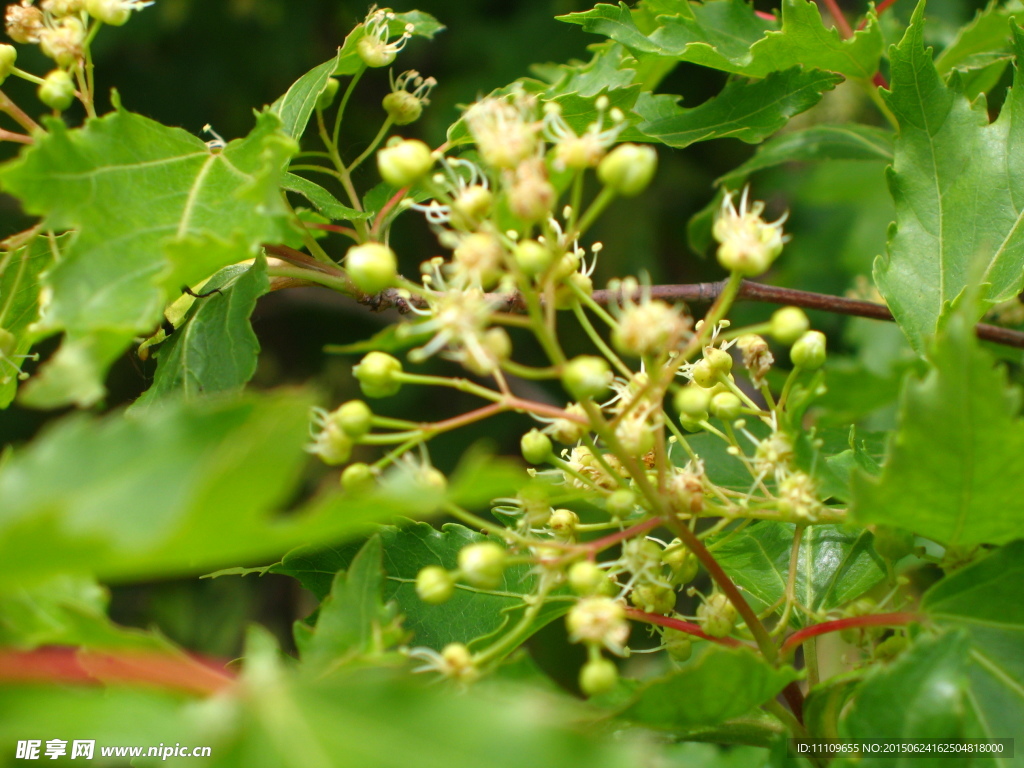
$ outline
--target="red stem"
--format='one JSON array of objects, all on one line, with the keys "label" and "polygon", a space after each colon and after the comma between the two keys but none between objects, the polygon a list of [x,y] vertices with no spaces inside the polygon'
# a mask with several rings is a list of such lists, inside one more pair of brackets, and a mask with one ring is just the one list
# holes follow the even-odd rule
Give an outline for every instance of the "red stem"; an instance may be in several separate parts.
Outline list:
[{"label": "red stem", "polygon": [[39,683],[58,684],[115,684],[142,685],[206,696],[222,691],[234,684],[234,675],[220,662],[183,654],[169,654],[153,652],[122,652],[116,653],[61,647],[46,647],[27,652],[8,650],[0,651],[0,683],[11,684]]},{"label": "red stem", "polygon": [[842,38],[847,39],[853,36],[853,31],[838,4],[836,0],[824,0],[824,3],[828,9]]},{"label": "red stem", "polygon": [[318,229],[342,234],[357,242],[358,242],[358,234],[354,229],[337,225],[311,222],[307,222],[306,226],[310,228]]},{"label": "red stem", "polygon": [[923,621],[923,615],[909,612],[894,612],[889,613],[852,617],[821,623],[799,630],[786,639],[781,648],[783,657],[793,652],[795,648],[810,638],[817,636],[850,628],[855,628],[875,626],[902,626],[910,623]]},{"label": "red stem", "polygon": [[379,236],[379,230],[385,218],[390,212],[404,197],[409,188],[407,187],[397,191],[380,210],[372,226],[371,230],[374,237]]},{"label": "red stem", "polygon": [[730,637],[713,637],[703,632],[698,625],[678,619],[671,618],[663,615],[647,613],[633,608],[626,608],[626,615],[628,619],[661,626],[678,630],[705,640],[711,641],[729,647],[750,647],[740,641]]},{"label": "red stem", "polygon": [[657,527],[662,524],[661,518],[653,518],[637,524],[631,527],[607,536],[586,543],[580,546],[588,550],[593,554],[607,548],[621,541],[631,538],[636,534],[643,533]]},{"label": "red stem", "polygon": [[773,22],[777,21],[777,17],[771,13],[760,11],[755,11],[755,15],[764,20]]}]

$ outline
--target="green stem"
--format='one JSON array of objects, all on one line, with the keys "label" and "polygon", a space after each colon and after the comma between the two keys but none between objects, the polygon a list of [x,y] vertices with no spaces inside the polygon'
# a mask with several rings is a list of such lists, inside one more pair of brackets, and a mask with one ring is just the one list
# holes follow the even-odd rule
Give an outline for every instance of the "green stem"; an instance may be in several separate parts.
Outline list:
[{"label": "green stem", "polygon": [[366,65],[360,62],[359,69],[352,76],[344,93],[336,115],[331,138],[330,145],[334,147],[336,153],[339,140],[342,121],[346,108],[353,92],[357,84],[366,70]]},{"label": "green stem", "polygon": [[346,168],[346,173],[350,174],[368,157],[373,153],[376,148],[386,135],[393,124],[393,119],[389,116],[384,122],[377,134],[366,149]]},{"label": "green stem", "polygon": [[[633,371],[629,369],[599,335],[582,308],[581,303],[577,301],[572,303],[572,310],[576,316],[582,328],[594,344],[622,375],[628,380],[633,377]],[[578,290],[574,283],[570,283],[574,290]]]},{"label": "green stem", "polygon": [[276,264],[268,268],[268,277],[285,277],[308,281],[329,288],[345,295],[352,296],[352,289],[347,279],[327,274],[319,271],[286,264]]},{"label": "green stem", "polygon": [[615,197],[615,192],[608,187],[604,187],[598,195],[593,201],[581,219],[579,225],[578,230],[573,233],[574,237],[580,236],[589,229],[594,222],[603,212]]}]

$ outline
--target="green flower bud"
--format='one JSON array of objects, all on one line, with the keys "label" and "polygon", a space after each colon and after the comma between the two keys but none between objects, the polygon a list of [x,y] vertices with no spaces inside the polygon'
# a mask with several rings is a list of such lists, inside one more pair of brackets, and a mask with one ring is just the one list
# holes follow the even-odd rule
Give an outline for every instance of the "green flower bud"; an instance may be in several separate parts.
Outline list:
[{"label": "green flower bud", "polygon": [[366,402],[358,400],[352,400],[344,404],[335,410],[332,417],[339,425],[345,433],[354,439],[361,438],[370,431],[373,414]]},{"label": "green flower bud", "polygon": [[379,68],[387,66],[393,63],[396,57],[397,53],[393,45],[389,45],[384,41],[375,36],[367,34],[357,42],[357,53],[364,63],[371,68]]},{"label": "green flower bud", "polygon": [[340,86],[339,80],[335,78],[329,78],[326,83],[324,88],[317,100],[316,108],[321,111],[325,110],[331,107],[334,102]]},{"label": "green flower bud", "polygon": [[517,265],[526,275],[533,276],[544,273],[554,263],[555,255],[549,248],[533,239],[527,239],[517,243],[513,251],[513,257]]},{"label": "green flower bud", "polygon": [[883,661],[889,661],[893,659],[905,650],[909,644],[909,639],[904,635],[894,635],[879,643],[874,649],[873,654],[874,658]]},{"label": "green flower bud", "polygon": [[360,383],[364,395],[373,398],[380,398],[392,396],[400,390],[401,382],[395,377],[402,372],[402,366],[399,360],[385,353],[379,352],[371,352],[364,357],[360,363],[353,368],[353,374]]},{"label": "green flower bud", "polygon": [[603,657],[597,657],[590,660],[582,667],[579,677],[579,683],[581,691],[588,696],[594,696],[609,692],[616,686],[619,677],[616,665],[611,661]]},{"label": "green flower bud", "polygon": [[598,178],[603,184],[619,195],[630,197],[640,194],[651,182],[657,166],[657,154],[651,146],[626,143],[618,146],[601,160],[597,169]]},{"label": "green flower bud", "polygon": [[348,274],[357,288],[365,293],[375,294],[393,285],[397,278],[397,259],[393,251],[387,246],[380,243],[369,242],[351,247],[346,254],[345,267]]},{"label": "green flower bud", "polygon": [[820,369],[826,360],[826,338],[824,334],[818,331],[807,331],[793,345],[790,351],[791,360],[795,366],[810,371]]},{"label": "green flower bud", "polygon": [[895,562],[913,553],[915,545],[915,535],[908,531],[892,527],[879,525],[875,527],[873,544],[876,551],[885,559]]},{"label": "green flower bud", "polygon": [[570,588],[578,595],[583,596],[596,595],[600,593],[605,584],[609,583],[608,575],[594,563],[589,561],[583,561],[572,564],[567,575]]},{"label": "green flower bud", "polygon": [[493,205],[493,195],[488,188],[481,185],[472,185],[465,188],[454,200],[451,207],[451,222],[454,227],[465,230],[475,230],[490,213]]},{"label": "green flower bud", "polygon": [[467,545],[459,552],[458,559],[459,569],[470,584],[483,589],[495,589],[501,585],[505,566],[506,552],[501,546],[493,542],[481,542]]},{"label": "green flower bud", "polygon": [[609,365],[604,358],[593,356],[579,356],[568,362],[562,375],[562,383],[570,394],[579,400],[596,398],[606,393],[611,383],[613,375]]},{"label": "green flower bud", "polygon": [[678,662],[685,662],[692,656],[692,636],[679,630],[669,628],[664,630],[662,635],[665,648],[671,657]]},{"label": "green flower bud", "polygon": [[120,26],[126,23],[130,16],[132,8],[122,0],[85,0],[85,9],[89,15],[106,24],[113,26]]},{"label": "green flower bud", "polygon": [[332,466],[336,466],[347,462],[350,456],[353,445],[351,438],[343,432],[339,425],[331,420],[327,420],[317,434],[312,445],[307,450],[316,455],[325,463]]},{"label": "green flower bud", "polygon": [[8,44],[0,44],[0,83],[4,82],[14,69],[17,57],[17,48]]},{"label": "green flower bud", "polygon": [[679,413],[692,421],[706,420],[708,416],[708,409],[710,405],[712,394],[709,390],[699,386],[688,385],[677,392],[674,398],[674,406]]},{"label": "green flower bud", "polygon": [[418,572],[415,587],[418,597],[424,602],[435,605],[446,602],[453,596],[455,587],[455,580],[447,570],[439,566],[431,565],[423,568]]},{"label": "green flower bud", "polygon": [[377,152],[377,165],[381,176],[387,183],[399,188],[410,186],[425,176],[434,165],[434,158],[430,149],[424,142],[414,139],[404,140],[394,136],[385,148]]},{"label": "green flower bud", "polygon": [[552,455],[552,444],[549,437],[536,429],[532,429],[521,438],[521,449],[524,459],[531,464],[541,464],[547,461]]},{"label": "green flower bud", "polygon": [[676,599],[676,592],[672,588],[650,583],[641,583],[634,588],[630,594],[630,601],[643,612],[663,615],[670,613],[675,609]]},{"label": "green flower bud", "polygon": [[44,82],[39,87],[37,93],[38,97],[42,103],[58,111],[62,111],[68,108],[74,100],[75,94],[75,86],[70,74],[62,69],[57,69],[52,71],[44,78]]},{"label": "green flower bud", "polygon": [[422,101],[411,93],[405,90],[401,90],[386,94],[381,105],[395,124],[401,126],[413,123],[420,118],[423,110]]},{"label": "green flower bud", "polygon": [[797,307],[783,307],[772,314],[770,325],[770,333],[775,340],[788,346],[794,344],[810,327],[810,322],[803,310]]},{"label": "green flower bud", "polygon": [[680,540],[676,537],[662,553],[662,560],[669,568],[672,573],[671,582],[677,586],[691,582],[698,575],[699,563],[695,555],[685,548]]},{"label": "green flower bud", "polygon": [[561,508],[553,511],[548,522],[549,527],[557,534],[564,537],[569,537],[575,534],[576,527],[579,523],[579,518],[576,513],[568,509]]},{"label": "green flower bud", "polygon": [[712,637],[724,637],[731,633],[737,618],[737,613],[735,608],[724,593],[714,592],[699,606],[696,611],[699,624],[703,632]]},{"label": "green flower bud", "polygon": [[606,501],[606,509],[611,516],[617,518],[626,517],[634,513],[636,505],[636,498],[633,492],[627,489],[619,489],[610,494]]},{"label": "green flower bud", "polygon": [[741,415],[743,405],[740,399],[736,395],[731,392],[727,392],[714,395],[711,400],[710,407],[710,412],[719,418],[726,421],[733,421]]},{"label": "green flower bud", "polygon": [[375,482],[375,472],[368,464],[358,462],[349,465],[343,471],[340,478],[340,482],[344,491],[348,493],[361,493],[370,490],[373,486]]}]

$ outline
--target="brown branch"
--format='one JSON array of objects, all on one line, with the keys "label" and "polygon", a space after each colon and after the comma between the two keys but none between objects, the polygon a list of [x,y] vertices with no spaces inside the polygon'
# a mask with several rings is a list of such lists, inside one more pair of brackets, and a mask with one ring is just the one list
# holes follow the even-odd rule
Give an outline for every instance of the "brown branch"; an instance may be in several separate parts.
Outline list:
[{"label": "brown branch", "polygon": [[[874,302],[775,286],[744,280],[735,299],[741,300],[791,306],[891,322],[895,320],[888,307]],[[696,304],[710,304],[720,296],[728,281],[649,286],[651,297],[671,301],[680,301]],[[405,295],[397,289],[388,289],[378,294],[364,294],[353,288],[347,294],[374,312],[396,309],[401,315],[410,312],[412,307],[425,307],[426,303],[419,297]],[[264,244],[265,251],[269,254],[299,266],[341,278],[348,279],[343,269],[317,261],[308,255],[287,246]],[[979,322],[976,326],[976,334],[979,339],[1024,350],[1024,332]],[[520,313],[525,311],[525,304],[518,293],[505,294],[487,294],[504,312]],[[622,291],[595,290],[592,297],[597,304],[606,305],[618,302],[627,297]],[[639,298],[639,288],[634,297]]]}]

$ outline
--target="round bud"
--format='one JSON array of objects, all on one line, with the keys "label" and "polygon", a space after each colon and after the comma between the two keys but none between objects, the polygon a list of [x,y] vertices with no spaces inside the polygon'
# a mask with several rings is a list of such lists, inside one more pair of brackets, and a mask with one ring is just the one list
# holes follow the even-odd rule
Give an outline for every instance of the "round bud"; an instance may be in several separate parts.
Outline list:
[{"label": "round bud", "polygon": [[603,657],[597,657],[590,660],[582,667],[579,677],[579,685],[583,693],[589,696],[594,696],[609,692],[616,686],[619,677],[616,665],[611,661]]},{"label": "round bud", "polygon": [[724,593],[713,592],[704,603],[698,606],[696,613],[701,628],[704,633],[712,637],[726,637],[732,630],[738,616],[735,608]]},{"label": "round bud", "polygon": [[428,145],[419,140],[413,139],[403,140],[395,136],[388,145],[377,153],[377,164],[381,177],[392,186],[400,188],[410,186],[425,176],[434,165],[434,158]]},{"label": "round bud", "polygon": [[777,254],[764,248],[758,243],[752,244],[743,239],[732,238],[724,241],[717,250],[716,254],[719,264],[728,271],[737,273],[745,277],[755,277],[762,274],[768,270]]},{"label": "round bud", "polygon": [[895,562],[909,555],[914,551],[915,543],[915,537],[913,533],[901,529],[879,525],[874,530],[874,538],[873,542],[875,550],[885,559]]},{"label": "round bud", "polygon": [[344,404],[335,410],[332,417],[339,425],[345,433],[354,439],[361,438],[370,431],[373,414],[365,402],[358,400],[352,400]]},{"label": "round bud", "polygon": [[555,255],[549,248],[533,239],[527,239],[518,243],[513,250],[513,257],[517,265],[526,275],[533,276],[543,273],[551,266],[554,261]]},{"label": "round bud", "polygon": [[518,176],[516,181],[509,191],[508,198],[509,208],[513,214],[524,222],[533,223],[545,220],[550,214],[557,199],[557,192],[554,187],[542,173],[526,173]]},{"label": "round bud", "polygon": [[481,185],[472,185],[467,187],[456,197],[451,206],[451,222],[457,229],[474,230],[489,215],[493,204],[493,195],[488,188]]},{"label": "round bud", "polygon": [[806,331],[793,345],[790,351],[790,359],[796,367],[811,371],[821,368],[826,359],[826,336],[819,331]]},{"label": "round bud", "polygon": [[431,565],[423,568],[417,573],[415,587],[418,597],[424,602],[435,605],[446,602],[453,596],[455,587],[455,580],[447,570],[439,566]]},{"label": "round bud", "polygon": [[14,46],[7,44],[0,44],[0,84],[11,74],[14,69],[17,57],[17,50]]},{"label": "round bud", "polygon": [[541,464],[547,461],[552,455],[552,444],[549,437],[536,429],[532,429],[521,438],[521,449],[524,459],[531,464]]},{"label": "round bud", "polygon": [[395,125],[401,126],[413,123],[420,118],[423,110],[422,100],[405,90],[399,90],[386,95],[382,101],[382,106]]},{"label": "round bud", "polygon": [[479,542],[465,547],[459,552],[458,559],[459,569],[470,584],[483,589],[494,589],[501,585],[505,565],[506,553],[501,546],[493,542]]},{"label": "round bud", "polygon": [[772,314],[770,325],[770,333],[775,340],[788,346],[793,344],[805,333],[810,329],[810,323],[806,314],[799,307],[783,307]]},{"label": "round bud", "polygon": [[339,80],[333,77],[328,79],[323,90],[319,96],[316,103],[316,108],[321,111],[328,109],[334,102],[340,86]]},{"label": "round bud", "polygon": [[733,421],[741,415],[743,405],[741,399],[731,392],[715,394],[710,401],[710,413],[725,421]]},{"label": "round bud", "polygon": [[373,398],[380,398],[392,396],[400,390],[401,383],[396,376],[402,372],[402,366],[399,360],[383,352],[371,352],[364,357],[360,363],[353,368],[353,373],[359,382],[364,395]]},{"label": "round bud", "polygon": [[626,517],[634,513],[636,505],[636,498],[633,492],[627,489],[618,489],[609,495],[606,501],[606,509],[611,516],[617,518]]},{"label": "round bud", "polygon": [[122,0],[85,0],[85,9],[89,15],[106,24],[113,26],[120,26],[126,23],[131,13],[131,8]]},{"label": "round bud", "polygon": [[587,596],[599,594],[605,584],[609,582],[607,574],[593,562],[587,561],[581,561],[572,565],[568,572],[568,579],[569,585],[573,592],[581,596]]},{"label": "round bud", "polygon": [[62,69],[56,69],[47,74],[37,91],[38,99],[47,106],[59,111],[67,109],[74,100],[75,92],[75,86],[70,74]]},{"label": "round bud", "polygon": [[598,178],[607,187],[622,196],[635,196],[644,190],[652,180],[657,166],[657,154],[651,146],[626,143],[618,146],[601,160],[597,169]]},{"label": "round bud", "polygon": [[731,355],[725,350],[715,347],[706,347],[704,350],[704,358],[708,363],[712,370],[721,375],[725,375],[731,372],[733,361]]},{"label": "round bud", "polygon": [[662,554],[662,560],[669,568],[672,573],[671,582],[676,586],[691,582],[696,577],[699,567],[699,563],[695,555],[683,546],[681,540],[677,538],[672,541]]},{"label": "round bud", "polygon": [[674,406],[679,413],[691,420],[701,421],[707,419],[712,394],[709,390],[699,386],[690,385],[679,389],[674,398]]},{"label": "round bud", "polygon": [[548,521],[548,526],[557,534],[563,537],[570,537],[575,533],[576,527],[579,523],[579,518],[576,513],[568,509],[561,508],[553,511]]},{"label": "round bud", "polygon": [[393,285],[397,278],[397,259],[393,251],[387,246],[380,243],[370,242],[351,247],[346,254],[345,267],[348,274],[357,288],[366,294],[375,294]]},{"label": "round bud", "polygon": [[339,425],[333,421],[328,420],[316,435],[313,444],[307,449],[312,453],[318,456],[325,463],[332,466],[336,466],[347,462],[350,456],[353,445],[351,438],[343,432]]},{"label": "round bud", "polygon": [[441,656],[444,662],[446,676],[467,681],[475,679],[478,674],[470,651],[463,643],[452,643],[445,646],[441,651]]},{"label": "round bud", "polygon": [[671,629],[664,629],[662,636],[665,648],[671,657],[678,662],[685,662],[692,656],[692,639],[690,635],[679,630]]},{"label": "round bud", "polygon": [[604,358],[584,355],[575,358],[567,363],[562,375],[562,382],[569,393],[579,400],[596,398],[606,393],[611,383],[613,375],[609,365]]},{"label": "round bud", "polygon": [[675,609],[676,601],[676,593],[671,587],[650,583],[637,584],[630,594],[630,601],[643,612],[663,615],[670,613]]},{"label": "round bud", "polygon": [[360,493],[368,491],[373,487],[375,480],[375,472],[370,466],[364,463],[358,462],[349,465],[343,471],[340,478],[340,482],[344,491],[348,493]]},{"label": "round bud", "polygon": [[376,36],[367,34],[357,42],[357,52],[360,58],[369,68],[378,68],[387,66],[393,63],[397,54],[394,46],[390,46]]}]

